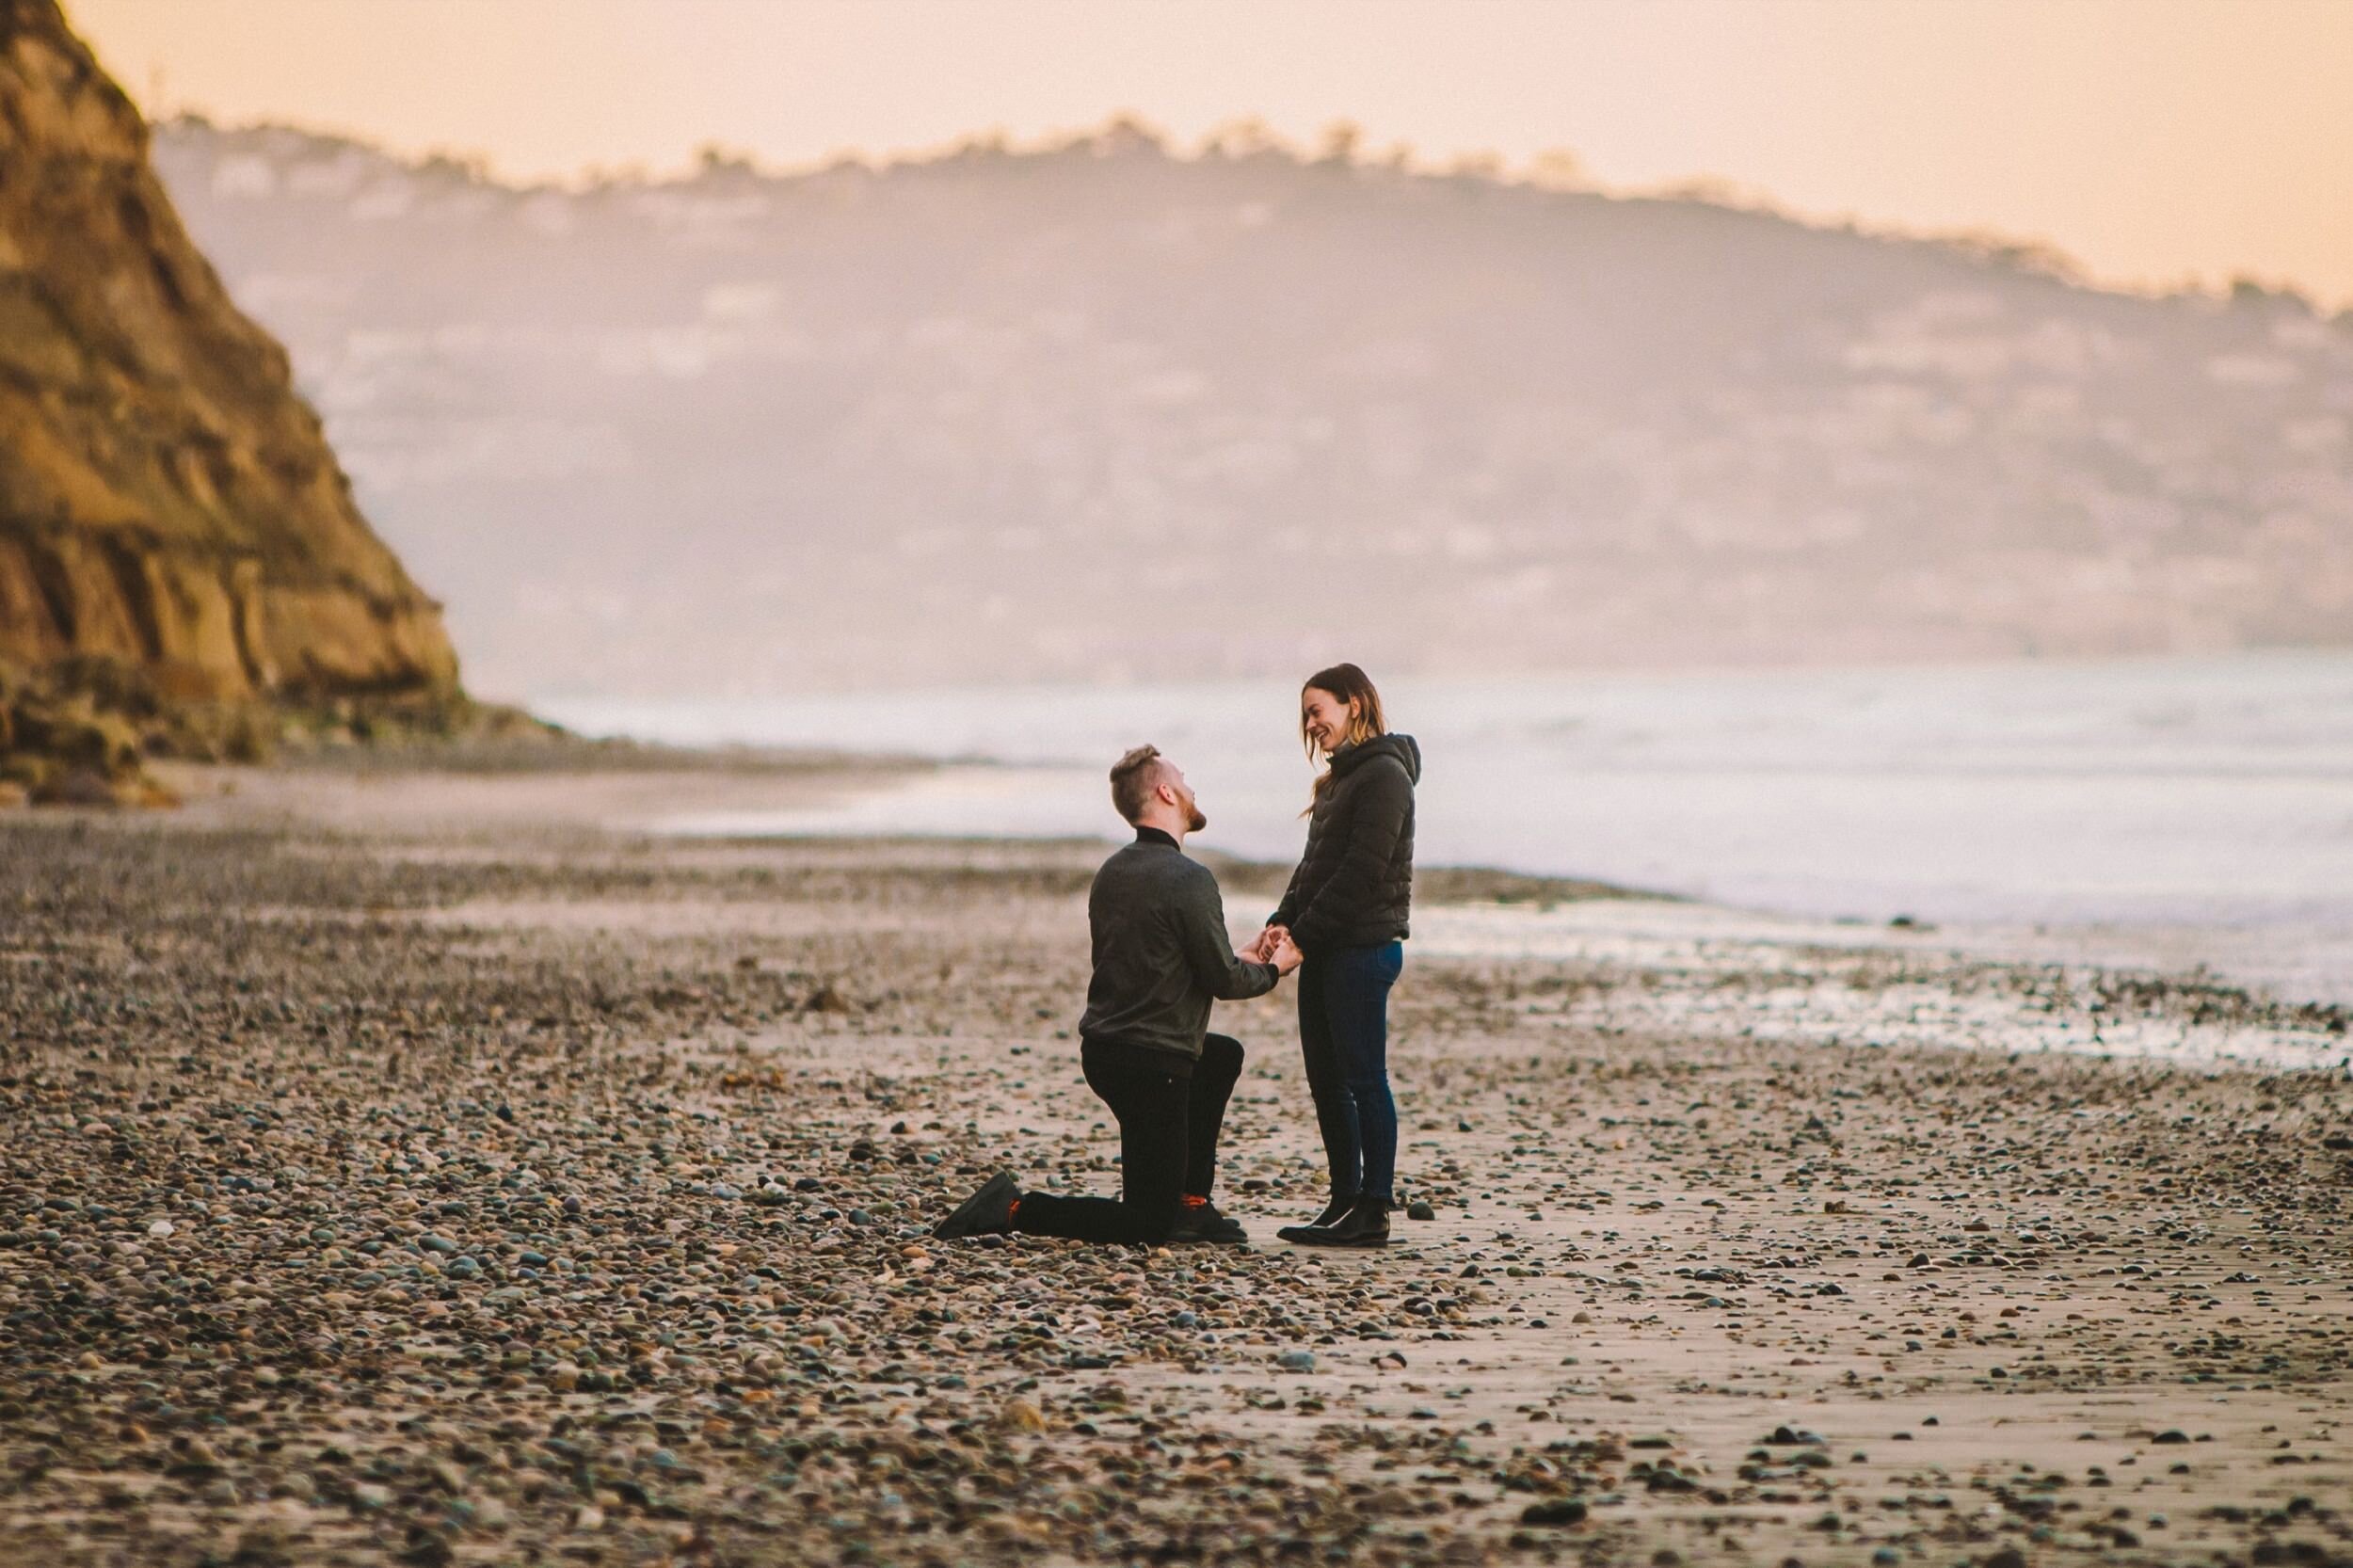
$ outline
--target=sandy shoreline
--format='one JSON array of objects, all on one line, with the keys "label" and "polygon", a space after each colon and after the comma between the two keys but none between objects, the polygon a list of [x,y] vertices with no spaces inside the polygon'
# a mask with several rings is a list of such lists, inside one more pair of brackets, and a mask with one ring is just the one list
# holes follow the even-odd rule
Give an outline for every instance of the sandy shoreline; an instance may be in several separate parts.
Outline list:
[{"label": "sandy shoreline", "polygon": [[[1083,984],[1086,844],[668,841],[602,830],[622,794],[727,808],[727,775],[500,779],[247,774],[167,818],[0,819],[0,1561],[41,1562],[1447,1560],[2353,1561],[2353,1087],[2343,1073],[2254,1068],[2327,1048],[2335,1019],[2189,980],[2002,960],[1891,933],[1832,945],[1641,903],[1429,907],[1396,1006],[1405,1183],[1436,1210],[1381,1256],[929,1243],[928,1219],[1000,1162],[1038,1182],[1110,1188],[1112,1146],[1064,1037]],[[1321,1195],[1285,994],[1220,1013],[1252,1052],[1227,1132],[1226,1205],[1265,1239]],[[2189,1066],[2050,1049],[2063,1023]],[[856,778],[814,769],[761,791],[853,789]]]}]

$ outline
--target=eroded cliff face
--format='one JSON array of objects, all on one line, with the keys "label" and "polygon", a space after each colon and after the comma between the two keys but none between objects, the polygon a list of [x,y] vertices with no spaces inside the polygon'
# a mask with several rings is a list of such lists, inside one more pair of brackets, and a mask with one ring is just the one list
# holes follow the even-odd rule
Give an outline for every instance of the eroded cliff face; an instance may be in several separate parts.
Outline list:
[{"label": "eroded cliff face", "polygon": [[147,125],[70,28],[55,0],[0,0],[0,662],[32,673],[94,658],[136,667],[167,699],[211,702],[456,694],[457,665],[439,611],[363,520],[314,414],[296,394],[283,350],[233,306],[210,264],[195,250],[149,164]]}]

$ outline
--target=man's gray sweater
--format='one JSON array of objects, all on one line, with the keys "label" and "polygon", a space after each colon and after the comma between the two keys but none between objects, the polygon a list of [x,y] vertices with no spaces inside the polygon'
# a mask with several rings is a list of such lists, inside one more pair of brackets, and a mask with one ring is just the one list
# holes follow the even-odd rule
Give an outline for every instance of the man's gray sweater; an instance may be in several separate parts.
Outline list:
[{"label": "man's gray sweater", "polygon": [[1079,1032],[1086,1042],[1151,1051],[1168,1059],[1169,1070],[1188,1074],[1198,1060],[1213,1000],[1245,1000],[1273,989],[1280,976],[1274,965],[1241,961],[1232,952],[1216,878],[1207,868],[1186,857],[1175,838],[1155,828],[1139,828],[1136,840],[1114,853],[1096,872],[1088,898],[1094,968]]}]

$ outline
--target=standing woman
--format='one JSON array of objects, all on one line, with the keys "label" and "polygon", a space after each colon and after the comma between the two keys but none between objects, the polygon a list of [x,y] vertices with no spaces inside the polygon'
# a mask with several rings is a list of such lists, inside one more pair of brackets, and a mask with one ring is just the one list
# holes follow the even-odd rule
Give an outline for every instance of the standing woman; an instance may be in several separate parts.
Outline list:
[{"label": "standing woman", "polygon": [[1305,956],[1299,973],[1299,1015],[1304,1062],[1330,1168],[1331,1201],[1314,1223],[1279,1230],[1280,1239],[1304,1244],[1346,1247],[1385,1246],[1394,1197],[1398,1120],[1386,1072],[1386,1000],[1401,970],[1411,893],[1415,791],[1422,761],[1412,737],[1388,733],[1378,692],[1359,666],[1342,663],[1310,677],[1301,696],[1301,732],[1308,756],[1327,762],[1314,783],[1305,852],[1259,944],[1266,952],[1287,932]]}]

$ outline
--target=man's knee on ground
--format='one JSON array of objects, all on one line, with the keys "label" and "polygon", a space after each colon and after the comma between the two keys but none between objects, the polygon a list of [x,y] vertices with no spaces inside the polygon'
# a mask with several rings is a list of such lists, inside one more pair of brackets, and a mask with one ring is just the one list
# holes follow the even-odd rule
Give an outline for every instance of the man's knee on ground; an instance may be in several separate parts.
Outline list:
[{"label": "man's knee on ground", "polygon": [[1153,1201],[1140,1204],[1131,1202],[1123,1203],[1129,1232],[1126,1240],[1144,1243],[1160,1243],[1167,1240],[1174,1231],[1181,1212],[1181,1193],[1170,1193],[1165,1201]]}]

